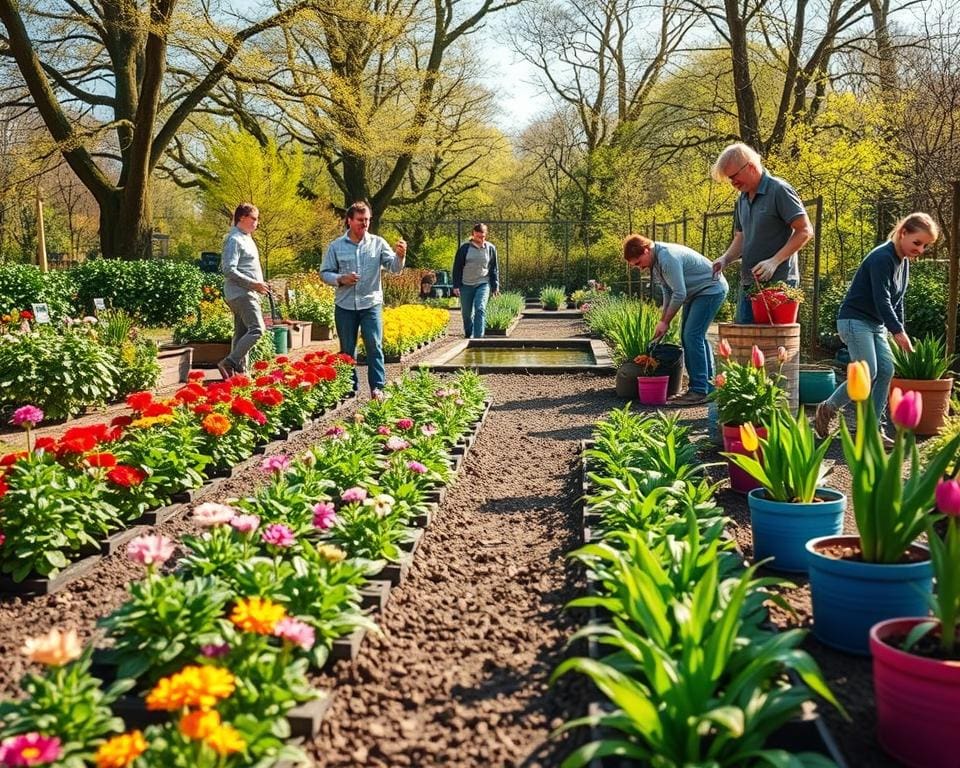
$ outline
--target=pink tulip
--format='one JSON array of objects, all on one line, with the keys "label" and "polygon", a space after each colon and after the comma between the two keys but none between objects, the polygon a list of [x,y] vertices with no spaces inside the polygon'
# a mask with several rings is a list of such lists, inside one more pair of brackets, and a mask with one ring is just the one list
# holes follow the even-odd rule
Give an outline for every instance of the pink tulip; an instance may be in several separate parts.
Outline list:
[{"label": "pink tulip", "polygon": [[726,339],[721,339],[718,345],[718,353],[722,358],[727,359],[732,355],[732,347]]},{"label": "pink tulip", "polygon": [[765,363],[765,358],[763,352],[754,344],[751,351],[751,362],[753,366],[758,369],[763,368]]},{"label": "pink tulip", "polygon": [[941,480],[936,487],[935,496],[937,509],[942,513],[953,516],[960,516],[960,481],[954,479],[952,480]]},{"label": "pink tulip", "polygon": [[892,402],[893,398],[891,396],[891,416],[892,420],[897,427],[908,430],[912,430],[916,428],[919,423],[922,413],[922,400],[919,392],[913,391],[906,391],[896,404],[896,408],[892,407]]},{"label": "pink tulip", "polygon": [[777,356],[778,362],[782,365],[786,363],[789,359],[789,354],[784,346],[779,346],[777,352]]}]

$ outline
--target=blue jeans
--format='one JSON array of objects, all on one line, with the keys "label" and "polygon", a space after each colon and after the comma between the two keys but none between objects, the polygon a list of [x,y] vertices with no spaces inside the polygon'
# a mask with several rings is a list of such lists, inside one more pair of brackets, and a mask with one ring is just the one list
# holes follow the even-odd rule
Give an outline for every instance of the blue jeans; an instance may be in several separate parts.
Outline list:
[{"label": "blue jeans", "polygon": [[243,372],[247,371],[248,353],[266,331],[260,304],[259,294],[245,294],[239,297],[227,300],[227,304],[232,309],[234,324],[234,331],[230,354],[225,358],[236,372]]},{"label": "blue jeans", "polygon": [[[378,304],[367,309],[353,310],[335,306],[335,324],[337,333],[340,339],[340,352],[355,358],[358,334],[362,334],[365,350],[369,386],[371,391],[384,388],[386,381],[386,375],[382,345],[382,305]],[[359,388],[356,368],[353,370],[353,386],[355,392]]]},{"label": "blue jeans", "polygon": [[705,394],[712,388],[710,383],[714,375],[714,358],[712,349],[706,337],[709,328],[727,294],[726,288],[722,293],[714,293],[696,296],[684,305],[681,323],[681,336],[684,355],[684,361],[688,374],[690,391]]},{"label": "blue jeans", "polygon": [[477,285],[461,285],[460,294],[464,332],[465,338],[480,338],[484,337],[485,327],[486,307],[490,290],[489,282]]},{"label": "blue jeans", "polygon": [[[735,323],[740,324],[754,324],[754,320],[750,298],[746,293],[744,287],[744,279],[741,274],[741,283],[738,290],[737,303],[735,317]],[[797,287],[798,281],[790,279],[782,281],[792,287]]]},{"label": "blue jeans", "polygon": [[[866,361],[872,377],[871,398],[881,426],[885,425],[889,386],[894,374],[894,358],[887,339],[887,331],[884,326],[856,319],[838,319],[837,324],[838,333],[848,349],[851,361]],[[838,409],[849,403],[850,399],[844,381],[825,402],[830,407]]]}]

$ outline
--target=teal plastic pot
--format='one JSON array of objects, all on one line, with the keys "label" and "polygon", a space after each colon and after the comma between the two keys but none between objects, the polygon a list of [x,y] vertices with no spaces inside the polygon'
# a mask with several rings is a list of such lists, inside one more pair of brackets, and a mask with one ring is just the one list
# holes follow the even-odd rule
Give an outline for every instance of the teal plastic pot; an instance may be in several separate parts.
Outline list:
[{"label": "teal plastic pot", "polygon": [[[852,536],[829,536],[811,539],[806,545],[813,612],[813,633],[823,643],[846,652],[861,655],[869,655],[869,633],[872,625],[897,617],[921,617],[928,615],[928,598],[932,591],[933,568],[930,560],[903,564],[879,564],[833,558],[821,553],[822,548],[837,545],[859,550],[859,537]],[[910,549],[929,557],[928,549],[914,544]]]},{"label": "teal plastic pot", "polygon": [[826,488],[818,488],[816,494],[820,501],[808,503],[792,503],[777,501],[767,498],[765,489],[759,488],[750,491],[747,498],[750,512],[755,561],[774,558],[767,566],[774,570],[795,573],[806,573],[808,568],[806,545],[808,540],[819,537],[842,534],[846,496],[838,491]]},{"label": "teal plastic pot", "polygon": [[836,390],[836,375],[832,368],[820,366],[810,366],[799,368],[799,401],[804,404],[817,404],[827,399]]}]

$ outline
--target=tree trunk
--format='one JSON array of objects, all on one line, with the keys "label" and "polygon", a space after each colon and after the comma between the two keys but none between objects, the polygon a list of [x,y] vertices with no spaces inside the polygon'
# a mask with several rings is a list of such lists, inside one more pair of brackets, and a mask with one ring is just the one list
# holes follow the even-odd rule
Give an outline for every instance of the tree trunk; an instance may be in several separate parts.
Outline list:
[{"label": "tree trunk", "polygon": [[126,260],[133,260],[150,258],[152,254],[152,209],[148,202],[143,206],[128,206],[123,189],[112,191],[108,199],[100,205],[100,243],[103,258],[114,258]]},{"label": "tree trunk", "polygon": [[741,140],[759,151],[763,149],[759,123],[759,116],[750,69],[749,46],[747,39],[746,21],[740,16],[739,6],[736,0],[725,0],[725,7],[732,61],[732,72],[737,108],[739,132]]}]

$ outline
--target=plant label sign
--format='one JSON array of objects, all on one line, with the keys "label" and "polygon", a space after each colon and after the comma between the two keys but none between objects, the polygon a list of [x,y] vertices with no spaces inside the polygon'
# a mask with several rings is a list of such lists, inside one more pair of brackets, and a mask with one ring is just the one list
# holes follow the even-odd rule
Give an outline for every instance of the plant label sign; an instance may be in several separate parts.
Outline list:
[{"label": "plant label sign", "polygon": [[296,291],[293,289],[287,289],[287,301],[288,305],[295,301],[296,295]]},{"label": "plant label sign", "polygon": [[48,307],[46,303],[33,303],[32,306],[35,322],[42,324],[49,324],[51,321]]},{"label": "plant label sign", "polygon": [[94,297],[93,302],[95,311],[102,311],[106,309],[105,299],[101,297]]}]

